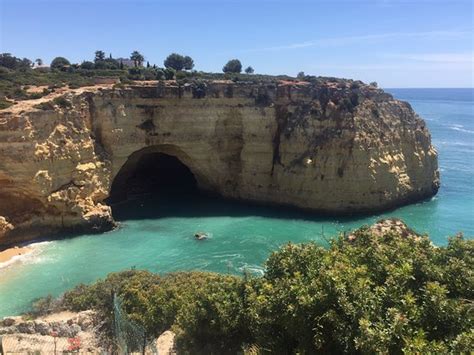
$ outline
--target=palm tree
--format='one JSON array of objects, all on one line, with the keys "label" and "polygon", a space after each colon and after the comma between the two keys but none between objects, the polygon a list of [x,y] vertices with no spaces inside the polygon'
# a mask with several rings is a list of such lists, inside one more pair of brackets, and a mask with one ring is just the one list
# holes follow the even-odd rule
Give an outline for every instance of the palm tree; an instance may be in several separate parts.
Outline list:
[{"label": "palm tree", "polygon": [[144,60],[145,59],[143,55],[137,51],[133,51],[130,57],[130,58],[134,63],[135,67],[140,66],[141,66]]}]

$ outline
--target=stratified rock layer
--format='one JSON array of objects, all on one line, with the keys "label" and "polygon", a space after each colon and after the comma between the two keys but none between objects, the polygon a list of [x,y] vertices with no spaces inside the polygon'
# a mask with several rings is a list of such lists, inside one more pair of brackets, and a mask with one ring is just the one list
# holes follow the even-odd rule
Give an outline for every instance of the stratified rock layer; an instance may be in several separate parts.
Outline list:
[{"label": "stratified rock layer", "polygon": [[34,238],[43,233],[67,231],[101,231],[112,228],[114,224],[110,209],[104,202],[119,171],[119,180],[129,176],[138,157],[151,152],[162,152],[176,157],[193,172],[200,188],[217,193],[225,197],[271,204],[286,205],[330,213],[354,213],[382,210],[428,197],[436,193],[439,186],[437,156],[424,121],[417,116],[408,103],[399,101],[377,88],[350,81],[322,79],[315,83],[296,82],[238,83],[224,81],[181,84],[175,82],[138,84],[115,88],[110,86],[89,88],[68,92],[63,96],[69,104],[45,110],[34,108],[35,102],[8,110],[0,111],[0,217],[0,246]]}]

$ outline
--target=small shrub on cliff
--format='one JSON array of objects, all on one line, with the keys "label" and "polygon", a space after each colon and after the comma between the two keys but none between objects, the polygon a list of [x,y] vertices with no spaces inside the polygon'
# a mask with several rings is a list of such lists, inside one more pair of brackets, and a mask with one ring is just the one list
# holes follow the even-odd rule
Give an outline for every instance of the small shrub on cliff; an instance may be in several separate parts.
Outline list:
[{"label": "small shrub on cliff", "polygon": [[164,71],[164,75],[166,80],[173,80],[175,76],[176,72],[174,69],[170,68],[166,68]]},{"label": "small shrub on cliff", "polygon": [[65,98],[61,96],[54,99],[53,98],[53,103],[61,108],[66,109],[71,107],[72,106],[70,102]]},{"label": "small shrub on cliff", "polygon": [[52,102],[50,101],[46,101],[48,102],[42,102],[34,106],[34,107],[38,109],[47,111],[50,110],[54,110],[54,106]]},{"label": "small shrub on cliff", "polygon": [[13,103],[3,98],[0,98],[0,110],[5,109],[13,105]]}]

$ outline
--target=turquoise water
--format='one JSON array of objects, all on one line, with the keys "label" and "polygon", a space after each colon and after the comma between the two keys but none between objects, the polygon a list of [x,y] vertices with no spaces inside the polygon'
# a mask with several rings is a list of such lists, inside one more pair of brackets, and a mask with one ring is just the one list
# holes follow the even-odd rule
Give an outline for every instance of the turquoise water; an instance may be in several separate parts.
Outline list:
[{"label": "turquoise water", "polygon": [[[400,217],[417,231],[429,233],[434,243],[441,245],[446,243],[447,237],[461,231],[470,236],[474,235],[473,219],[474,215],[474,108],[473,89],[428,89],[391,89],[392,93],[398,98],[409,101],[417,112],[425,119],[432,133],[434,143],[439,153],[442,186],[437,196],[430,200],[378,215],[354,218],[329,218],[288,210],[267,208],[197,197],[184,201],[155,201],[151,199],[131,202],[115,212],[122,221],[120,229],[100,235],[85,235],[73,238],[34,244],[34,252],[12,265],[0,269],[0,316],[15,314],[27,310],[33,299],[48,294],[57,295],[81,282],[91,282],[111,272],[136,267],[161,273],[171,271],[196,269],[223,272],[241,273],[245,269],[255,273],[261,273],[263,263],[269,253],[288,241],[299,242],[312,240],[323,244],[332,235],[373,222],[382,217]],[[194,241],[193,234],[198,231],[211,233],[210,239],[205,241]]]}]

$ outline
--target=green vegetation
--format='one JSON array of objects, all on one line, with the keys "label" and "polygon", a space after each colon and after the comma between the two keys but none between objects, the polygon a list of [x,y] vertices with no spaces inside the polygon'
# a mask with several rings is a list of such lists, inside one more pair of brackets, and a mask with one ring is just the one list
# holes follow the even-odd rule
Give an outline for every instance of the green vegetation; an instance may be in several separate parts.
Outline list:
[{"label": "green vegetation", "polygon": [[3,67],[12,70],[24,70],[30,68],[32,63],[29,59],[25,58],[21,59],[13,56],[9,53],[3,53],[1,54],[0,55],[0,67]]},{"label": "green vegetation", "polygon": [[135,67],[139,67],[143,65],[142,64],[145,58],[144,57],[141,53],[137,51],[133,51],[130,57],[130,59],[134,61],[134,63]]},{"label": "green vegetation", "polygon": [[164,66],[167,68],[171,68],[177,71],[185,70],[189,70],[193,69],[194,65],[194,62],[192,58],[188,56],[184,56],[176,53],[172,53],[166,58],[164,62]]},{"label": "green vegetation", "polygon": [[144,326],[149,334],[155,336],[168,329],[176,331],[178,348],[185,353],[238,353],[245,349],[256,349],[258,353],[298,353],[302,354],[323,353],[450,353],[467,352],[474,349],[474,241],[458,236],[451,238],[446,247],[433,247],[428,237],[404,237],[390,233],[383,236],[375,236],[367,229],[360,229],[350,240],[341,236],[325,248],[312,244],[288,244],[272,254],[267,261],[264,277],[242,277],[202,272],[177,273],[161,276],[145,271],[129,271],[111,274],[105,279],[88,286],[82,284],[64,295],[60,301],[46,300],[41,304],[45,309],[58,308],[76,310],[95,309],[110,325],[111,295],[114,291],[122,297],[124,309],[132,319]]},{"label": "green vegetation", "polygon": [[70,66],[70,62],[65,58],[63,57],[57,57],[53,59],[51,63],[51,68],[53,69],[57,69],[62,70],[66,67]]},{"label": "green vegetation", "polygon": [[224,73],[241,73],[242,69],[242,65],[240,61],[241,60],[235,59],[231,59],[233,60],[229,60],[223,68],[224,69],[222,69]]},{"label": "green vegetation", "polygon": [[[161,68],[146,62],[146,66],[143,65],[145,58],[140,52],[136,51],[131,52],[130,58],[133,64],[129,65],[130,61],[120,58],[116,59],[101,50],[97,50],[94,54],[93,60],[87,60],[80,63],[70,63],[65,57],[56,57],[52,62],[50,67],[43,66],[43,61],[39,58],[34,61],[38,65],[33,67],[33,62],[26,58],[17,58],[8,53],[0,54],[0,109],[8,108],[17,101],[24,100],[37,99],[52,92],[58,88],[66,86],[73,88],[95,85],[95,78],[109,77],[118,78],[122,84],[129,83],[133,80],[176,80],[180,83],[193,83],[200,86],[204,80],[231,80],[235,82],[250,82],[254,83],[271,82],[278,80],[294,80],[295,78],[284,75],[278,76],[255,74],[253,68],[249,65],[245,70],[245,74],[241,73],[243,64],[237,59],[230,60],[223,68],[224,73],[211,73],[193,70],[194,62],[191,57],[175,53],[170,54],[164,62],[165,67]],[[308,76],[301,72],[300,79],[316,83],[322,80],[336,82],[344,86],[346,81],[342,79]],[[195,91],[195,97],[205,97],[199,86]],[[51,105],[44,104],[37,106],[44,109],[50,109]],[[42,89],[28,90],[33,86],[47,86]],[[353,84],[353,89],[359,88],[363,83]]]},{"label": "green vegetation", "polygon": [[245,69],[245,73],[248,74],[253,74],[254,72],[254,71],[253,67],[249,66]]}]

